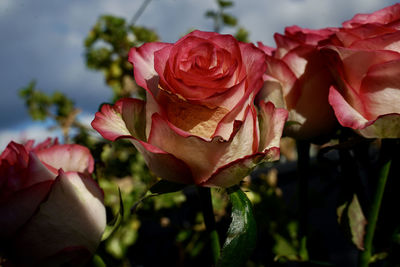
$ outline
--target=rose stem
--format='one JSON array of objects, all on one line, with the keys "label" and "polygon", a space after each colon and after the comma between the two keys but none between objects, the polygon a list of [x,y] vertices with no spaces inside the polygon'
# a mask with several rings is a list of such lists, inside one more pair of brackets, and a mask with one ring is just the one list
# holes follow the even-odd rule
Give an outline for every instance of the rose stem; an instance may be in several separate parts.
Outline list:
[{"label": "rose stem", "polygon": [[366,226],[366,233],[364,243],[364,250],[360,253],[359,258],[359,267],[368,267],[372,254],[372,245],[376,226],[385,188],[391,164],[391,159],[390,154],[388,150],[390,147],[389,140],[382,140],[381,152],[380,153],[381,168],[379,174],[375,192],[368,216],[368,222]]},{"label": "rose stem", "polygon": [[214,264],[216,263],[220,255],[220,247],[219,238],[218,234],[216,230],[216,224],[213,209],[212,203],[211,192],[210,188],[204,187],[198,187],[198,190],[201,202],[202,210],[203,215],[206,228],[209,234],[212,253]]},{"label": "rose stem", "polygon": [[299,201],[298,205],[299,213],[299,239],[300,243],[299,250],[299,255],[303,261],[308,261],[308,253],[306,245],[307,237],[308,213],[308,180],[310,159],[309,155],[310,145],[309,141],[297,140],[296,144],[297,146],[298,159],[297,164],[299,178],[298,185],[298,193]]}]

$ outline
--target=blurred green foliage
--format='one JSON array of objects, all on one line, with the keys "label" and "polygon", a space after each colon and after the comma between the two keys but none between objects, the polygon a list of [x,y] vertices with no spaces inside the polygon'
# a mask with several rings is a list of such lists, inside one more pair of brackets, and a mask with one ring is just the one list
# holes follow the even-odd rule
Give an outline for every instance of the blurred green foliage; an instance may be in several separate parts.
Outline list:
[{"label": "blurred green foliage", "polygon": [[48,95],[40,90],[36,88],[36,81],[31,81],[28,85],[19,91],[19,95],[24,101],[29,113],[33,120],[40,120],[42,121],[49,118],[55,121],[57,126],[62,130],[64,138],[64,142],[68,143],[70,140],[70,129],[75,127],[80,129],[83,126],[77,122],[76,117],[80,112],[80,109],[76,108],[73,101],[64,94],[60,92],[56,91],[52,95]]},{"label": "blurred green foliage", "polygon": [[113,100],[115,101],[123,97],[128,97],[134,94],[143,96],[143,90],[136,85],[133,79],[133,70],[132,65],[127,61],[130,48],[141,45],[146,42],[154,42],[160,40],[155,31],[141,26],[136,26],[126,22],[124,18],[117,17],[109,15],[103,15],[97,21],[90,31],[84,42],[85,48],[85,55],[88,68],[103,72],[106,84],[112,89],[114,95]]},{"label": "blurred green foliage", "polygon": [[55,92],[50,96],[42,92],[36,88],[36,81],[31,81],[26,87],[21,89],[19,92],[20,97],[25,100],[26,105],[30,114],[34,120],[44,120],[48,117],[53,118],[58,121],[69,116],[75,109],[73,101],[67,98],[63,93],[59,92]]},{"label": "blurred green foliage", "polygon": [[221,32],[224,27],[236,28],[236,32],[234,35],[237,40],[244,42],[249,42],[249,32],[244,28],[238,25],[238,19],[234,16],[225,10],[234,6],[233,1],[221,0],[216,0],[217,8],[216,10],[207,10],[205,14],[205,18],[211,18],[214,23],[214,32]]}]

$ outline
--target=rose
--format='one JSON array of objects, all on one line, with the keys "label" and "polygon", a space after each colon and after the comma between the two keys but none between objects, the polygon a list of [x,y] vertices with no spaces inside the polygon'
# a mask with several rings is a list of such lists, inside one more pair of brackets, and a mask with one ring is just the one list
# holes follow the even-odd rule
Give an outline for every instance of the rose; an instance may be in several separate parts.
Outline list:
[{"label": "rose", "polygon": [[14,142],[10,143],[0,156],[0,235],[1,245],[5,245],[10,257],[21,264],[38,265],[59,265],[63,263],[81,264],[88,260],[95,251],[99,243],[106,224],[105,210],[102,191],[90,176],[93,171],[94,162],[88,148],[78,145],[61,145],[48,139],[34,148],[32,140],[23,145]]},{"label": "rose", "polygon": [[370,14],[358,14],[352,19],[343,23],[343,27],[335,35],[335,45],[325,47],[322,51],[330,62],[330,66],[341,87],[330,89],[329,100],[341,125],[352,128],[365,137],[370,138],[400,138],[400,132],[400,45],[400,4],[396,4]]},{"label": "rose", "polygon": [[284,133],[289,136],[299,139],[314,139],[329,134],[335,125],[336,121],[331,107],[328,102],[328,96],[329,88],[333,83],[332,75],[326,67],[324,59],[317,48],[321,43],[328,42],[330,37],[337,29],[331,28],[316,30],[303,29],[297,26],[294,26],[285,28],[285,35],[275,34],[276,49],[264,45],[259,42],[259,47],[266,53],[267,57],[266,62],[268,66],[266,73],[266,80],[263,88],[259,94],[258,98],[267,101],[271,101],[278,107],[286,108],[289,112],[288,124],[285,127]]},{"label": "rose", "polygon": [[277,109],[270,103],[261,102],[258,117],[253,101],[263,82],[262,76],[265,71],[265,55],[253,45],[239,42],[231,36],[208,32],[194,31],[173,44],[165,43],[147,43],[140,47],[130,49],[129,61],[133,64],[136,83],[146,89],[147,102],[136,99],[122,99],[113,106],[104,105],[96,115],[92,125],[104,138],[111,140],[128,137],[144,157],[149,167],[157,176],[170,181],[207,186],[229,187],[236,184],[254,168],[261,161],[278,159],[279,153],[279,142],[287,112],[282,109]]}]

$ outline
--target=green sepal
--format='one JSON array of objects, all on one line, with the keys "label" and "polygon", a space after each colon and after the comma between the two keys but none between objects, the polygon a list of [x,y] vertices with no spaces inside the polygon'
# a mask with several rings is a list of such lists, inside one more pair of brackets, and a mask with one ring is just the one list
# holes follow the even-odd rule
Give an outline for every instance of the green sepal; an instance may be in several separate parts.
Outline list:
[{"label": "green sepal", "polygon": [[257,228],[255,220],[253,216],[252,208],[252,204],[243,191],[237,186],[235,186],[227,189],[232,207],[232,212],[231,214],[232,220],[227,233],[227,237],[223,246],[220,257],[216,266],[218,267],[231,266],[229,267],[243,266],[246,261],[249,257],[256,246],[257,232]]}]

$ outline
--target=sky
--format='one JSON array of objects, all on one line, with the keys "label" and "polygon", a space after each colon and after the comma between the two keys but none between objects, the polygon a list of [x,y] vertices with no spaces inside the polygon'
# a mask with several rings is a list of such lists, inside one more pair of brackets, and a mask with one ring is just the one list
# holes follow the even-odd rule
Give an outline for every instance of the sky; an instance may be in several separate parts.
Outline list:
[{"label": "sky", "polygon": [[[130,20],[144,0],[0,0],[0,37],[1,41],[0,56],[0,152],[10,140],[20,140],[31,138],[42,140],[47,136],[58,136],[60,132],[48,132],[47,127],[51,125],[48,121],[42,123],[32,122],[22,100],[18,96],[18,90],[26,85],[35,78],[38,88],[48,93],[58,90],[68,95],[83,111],[79,118],[86,123],[90,123],[100,104],[111,99],[111,90],[105,85],[102,73],[89,70],[85,66],[83,41],[99,16],[109,14]],[[298,25],[305,28],[318,28],[339,26],[342,22],[351,18],[357,13],[368,13],[399,2],[392,0],[234,0],[235,6],[228,10],[239,19],[239,24],[250,32],[250,40],[254,42],[260,41],[274,47],[273,36],[275,32],[283,33],[285,26]],[[215,0],[152,0],[136,23],[156,30],[163,42],[174,42],[190,29],[194,28],[207,31],[212,31],[213,22],[203,16],[207,10],[216,8]],[[230,33],[228,28],[225,33]]]}]

